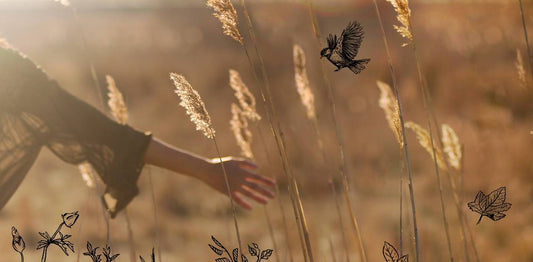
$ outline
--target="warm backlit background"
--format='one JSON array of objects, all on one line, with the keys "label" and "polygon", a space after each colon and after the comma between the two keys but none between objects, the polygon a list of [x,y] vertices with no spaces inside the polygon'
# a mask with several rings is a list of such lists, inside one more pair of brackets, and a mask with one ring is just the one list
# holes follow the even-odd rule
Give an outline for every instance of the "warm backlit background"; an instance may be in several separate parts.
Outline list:
[{"label": "warm backlit background", "polygon": [[[228,83],[228,69],[237,69],[258,98],[257,86],[242,48],[233,40],[222,34],[219,22],[201,0],[118,1],[73,0],[78,10],[79,25],[69,9],[51,1],[0,1],[0,35],[39,64],[67,90],[102,110],[90,73],[87,57],[93,60],[103,87],[106,73],[113,76],[124,95],[130,111],[130,124],[139,129],[151,131],[157,136],[177,146],[201,155],[216,157],[212,143],[195,130],[181,107],[168,76],[169,71],[183,74],[202,96],[213,119],[222,154],[238,156],[239,150],[229,129],[230,105],[235,101]],[[520,84],[515,66],[516,50],[520,49],[528,73],[527,55],[518,1],[433,1],[413,0],[410,6],[423,68],[438,119],[454,128],[465,148],[464,200],[471,201],[479,189],[487,193],[501,186],[507,186],[509,202],[514,204],[504,220],[494,222],[486,218],[476,227],[477,216],[463,205],[481,261],[533,261],[533,255],[533,135],[533,111],[532,96]],[[287,140],[291,164],[300,186],[316,261],[332,261],[329,240],[333,243],[337,261],[345,261],[341,230],[349,239],[350,261],[358,261],[357,250],[343,201],[344,227],[339,225],[335,204],[327,183],[328,172],[334,171],[337,158],[335,133],[330,115],[326,91],[320,75],[319,50],[314,39],[306,5],[303,1],[248,1],[269,76],[275,102]],[[376,80],[391,82],[379,26],[371,1],[324,1],[316,1],[316,9],[322,33],[340,33],[350,20],[358,20],[367,32],[358,56],[372,59],[367,69],[357,76],[347,70],[333,72],[334,66],[326,65],[335,92],[337,110],[346,150],[347,168],[353,202],[369,261],[384,261],[380,252],[384,241],[399,245],[399,178],[402,168],[398,145],[377,103],[379,96]],[[211,261],[216,258],[207,245],[212,234],[232,248],[236,245],[227,199],[195,180],[149,166],[138,181],[142,192],[128,208],[132,222],[137,255],[147,256],[157,241],[149,179],[151,173],[155,191],[160,247],[165,261]],[[10,226],[17,226],[27,244],[26,261],[39,261],[41,252],[34,251],[40,231],[54,232],[63,212],[79,210],[82,217],[71,231],[77,252],[67,258],[56,247],[50,248],[49,261],[75,261],[79,252],[84,252],[86,239],[101,247],[105,242],[106,230],[95,192],[85,186],[76,167],[64,164],[45,148],[20,188],[0,213],[0,252],[2,261],[18,261],[18,254],[11,249]],[[449,261],[441,215],[437,183],[430,157],[416,142],[410,130],[408,136],[412,159],[421,248],[421,261]],[[397,74],[406,119],[426,124],[412,49],[400,45],[405,42],[393,29],[395,15],[389,3],[379,0]],[[299,43],[307,54],[308,70],[316,100],[321,131],[327,144],[329,163],[323,164],[311,123],[306,118],[294,85],[292,46]],[[291,230],[289,242],[296,261],[303,261],[294,218],[280,161],[266,121],[261,126],[272,164],[268,162],[255,129],[253,147],[263,174],[279,178],[282,199]],[[251,211],[238,210],[243,243],[257,242],[262,248],[273,248],[261,206]],[[124,216],[118,216],[111,224],[112,248],[121,254],[117,261],[129,261],[129,249]],[[443,179],[456,261],[464,261],[457,218],[448,183]],[[285,262],[287,250],[278,202],[274,200],[266,207],[273,218],[279,254]],[[533,28],[532,2],[525,0],[526,22]],[[240,16],[242,34],[248,37],[244,19]],[[83,48],[82,33],[86,36],[88,51]],[[406,218],[406,240],[411,220]],[[242,8],[236,3],[237,13],[242,14]],[[89,261],[88,257],[81,256],[81,261]],[[528,75],[529,89],[533,83]]]}]

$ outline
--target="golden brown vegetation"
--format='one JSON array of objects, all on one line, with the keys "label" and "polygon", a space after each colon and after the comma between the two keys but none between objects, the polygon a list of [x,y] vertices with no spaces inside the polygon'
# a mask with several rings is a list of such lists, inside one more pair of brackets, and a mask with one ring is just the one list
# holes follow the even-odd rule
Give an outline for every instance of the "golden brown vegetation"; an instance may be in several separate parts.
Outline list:
[{"label": "golden brown vegetation", "polygon": [[181,98],[180,105],[186,109],[187,116],[189,114],[190,119],[195,125],[197,130],[201,131],[206,137],[210,138],[214,138],[215,134],[215,131],[211,123],[211,119],[207,111],[204,103],[197,91],[193,89],[187,80],[181,75],[174,73],[170,73],[170,77],[173,81],[176,88],[175,93]]}]

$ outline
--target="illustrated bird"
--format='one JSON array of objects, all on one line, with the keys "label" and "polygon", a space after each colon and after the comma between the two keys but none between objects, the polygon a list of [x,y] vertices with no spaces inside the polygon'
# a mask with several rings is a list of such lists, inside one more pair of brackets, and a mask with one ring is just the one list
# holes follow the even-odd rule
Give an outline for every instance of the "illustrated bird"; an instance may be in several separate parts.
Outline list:
[{"label": "illustrated bird", "polygon": [[321,50],[321,58],[326,57],[331,63],[337,67],[336,72],[343,68],[348,67],[353,73],[358,74],[365,69],[370,60],[369,58],[357,60],[354,58],[358,55],[358,50],[364,37],[364,32],[362,27],[359,22],[355,21],[349,23],[347,27],[342,32],[341,36],[329,34],[327,41],[328,47]]}]

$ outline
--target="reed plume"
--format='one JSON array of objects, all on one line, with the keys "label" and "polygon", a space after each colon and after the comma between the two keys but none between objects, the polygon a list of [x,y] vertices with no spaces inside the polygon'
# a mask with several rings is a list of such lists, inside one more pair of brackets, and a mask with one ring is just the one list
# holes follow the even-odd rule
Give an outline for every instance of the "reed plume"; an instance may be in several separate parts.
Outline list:
[{"label": "reed plume", "polygon": [[64,6],[70,6],[70,0],[54,0],[54,2],[57,2]]},{"label": "reed plume", "polygon": [[[218,162],[220,165],[223,172],[228,197],[229,197],[232,210],[232,214],[238,243],[238,250],[242,251],[242,245],[234,202],[233,196],[224,164],[224,162],[220,153],[219,147],[215,137],[215,131],[211,124],[211,120],[207,111],[204,103],[197,91],[193,89],[186,79],[181,75],[174,73],[170,73],[170,77],[173,81],[176,88],[175,92],[181,99],[180,105],[184,107],[191,120],[196,126],[196,130],[201,131],[204,135],[212,140],[216,150],[218,158]],[[237,259],[239,256],[237,251],[237,253]]]},{"label": "reed plume", "polygon": [[242,110],[242,114],[251,120],[256,121],[261,120],[261,116],[257,113],[256,106],[256,99],[243,81],[239,74],[237,70],[229,69],[230,86],[235,92],[234,94],[237,99]]},{"label": "reed plume", "polygon": [[183,106],[186,110],[187,115],[189,115],[191,120],[196,126],[196,130],[200,131],[208,138],[213,139],[215,136],[215,131],[212,126],[210,117],[205,107],[205,105],[197,91],[193,89],[186,79],[181,75],[174,73],[170,73],[170,79],[173,80],[174,84],[176,88],[175,93],[179,96],[181,100],[180,105]]},{"label": "reed plume", "polygon": [[223,32],[225,35],[229,36],[243,45],[243,39],[238,28],[238,21],[237,14],[230,0],[208,0],[206,5],[214,9],[214,16],[217,17],[222,24]]},{"label": "reed plume", "polygon": [[[438,165],[441,169],[446,170],[446,164],[444,160],[443,154],[440,148],[434,147],[432,145],[432,142],[428,131],[419,125],[413,122],[409,121],[407,121],[405,125],[408,129],[409,128],[414,131],[417,137],[417,139],[419,143],[430,155],[433,159],[433,147],[435,150],[436,160]],[[433,142],[434,145],[436,143],[434,142]]]},{"label": "reed plume", "polygon": [[446,155],[446,160],[447,158],[448,165],[459,171],[461,169],[462,155],[462,151],[460,142],[458,137],[454,130],[447,124],[442,124],[442,136],[443,150]]},{"label": "reed plume", "polygon": [[89,162],[85,162],[83,163],[78,165],[78,168],[82,176],[82,178],[86,185],[90,188],[95,188],[95,176],[96,178],[94,171],[92,167]]},{"label": "reed plume", "polygon": [[113,115],[117,122],[123,125],[127,124],[128,116],[128,111],[122,94],[116,86],[115,80],[109,75],[106,75],[106,79],[108,86],[108,105],[111,110],[112,115]]},{"label": "reed plume", "polygon": [[251,148],[252,137],[252,133],[248,127],[248,123],[247,119],[242,110],[238,105],[233,103],[231,106],[232,119],[230,121],[230,127],[233,132],[236,139],[237,143],[241,150],[241,154],[246,157],[250,159],[254,158]]},{"label": "reed plume", "polygon": [[[400,22],[401,26],[395,25],[393,26],[401,36],[408,39],[409,42],[413,42],[413,36],[411,32],[410,23],[411,10],[408,5],[408,0],[387,0],[394,8],[397,14],[396,19]],[[404,43],[402,46],[408,45],[409,43]]]},{"label": "reed plume", "polygon": [[518,74],[518,78],[520,83],[520,86],[525,89],[527,88],[527,83],[525,70],[521,53],[519,49],[516,50],[517,54],[516,60],[515,62],[515,66]]},{"label": "reed plume", "polygon": [[300,96],[302,103],[306,109],[306,113],[308,118],[312,120],[316,120],[316,112],[314,100],[314,96],[310,88],[310,82],[308,78],[306,67],[306,59],[305,54],[303,50],[300,46],[295,44],[293,48],[293,56],[295,75],[295,79],[297,91]]},{"label": "reed plume", "polygon": [[398,142],[401,148],[403,148],[404,144],[400,117],[399,108],[396,98],[389,85],[381,81],[377,81],[377,85],[380,90],[380,94],[379,105],[385,113],[386,119],[390,127],[395,134]]}]

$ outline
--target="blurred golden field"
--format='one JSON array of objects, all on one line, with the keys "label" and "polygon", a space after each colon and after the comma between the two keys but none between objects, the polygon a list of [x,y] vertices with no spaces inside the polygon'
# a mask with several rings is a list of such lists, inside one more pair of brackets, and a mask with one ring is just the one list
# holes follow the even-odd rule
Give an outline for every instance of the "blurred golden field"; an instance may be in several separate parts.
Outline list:
[{"label": "blurred golden field", "polygon": [[[213,143],[196,131],[181,107],[168,76],[169,72],[182,73],[203,98],[212,119],[222,155],[238,155],[240,151],[229,128],[230,106],[236,100],[228,83],[228,69],[237,69],[258,100],[258,109],[264,116],[256,81],[245,54],[239,44],[223,34],[218,21],[201,0],[180,2],[102,1],[72,1],[77,8],[79,25],[69,9],[51,1],[0,1],[0,35],[39,64],[67,90],[103,111],[91,77],[88,58],[93,61],[101,84],[105,87],[105,74],[112,75],[124,95],[130,112],[130,124],[141,130],[146,130],[174,145],[201,155],[217,157]],[[533,137],[530,133],[533,128],[533,83],[530,73],[518,1],[432,1],[413,0],[410,4],[421,64],[438,121],[451,125],[464,145],[464,173],[463,206],[481,261],[533,261]],[[289,161],[299,184],[308,224],[315,261],[334,261],[347,261],[341,231],[348,239],[349,261],[359,261],[356,242],[343,198],[339,197],[344,225],[340,224],[334,199],[328,185],[328,175],[336,170],[339,159],[334,125],[331,117],[327,91],[322,81],[318,48],[305,1],[247,1],[287,144]],[[368,68],[357,76],[346,69],[336,72],[330,63],[325,64],[336,98],[337,116],[345,149],[346,171],[350,185],[353,208],[359,225],[368,261],[382,261],[382,242],[399,243],[399,201],[400,175],[405,173],[399,147],[378,103],[379,91],[375,81],[391,82],[383,41],[372,1],[317,1],[315,7],[324,48],[327,33],[339,34],[349,21],[358,20],[365,28],[365,37],[357,58],[371,58]],[[212,234],[230,247],[237,247],[228,199],[198,181],[147,165],[138,183],[141,191],[128,208],[132,223],[137,256],[148,257],[153,246],[162,250],[162,261],[213,261],[216,257],[208,246]],[[59,249],[50,248],[49,261],[75,261],[85,250],[86,240],[100,246],[105,245],[106,227],[96,193],[84,185],[76,167],[65,164],[45,148],[17,192],[0,212],[0,261],[18,261],[19,257],[11,248],[10,226],[16,226],[26,241],[26,261],[38,261],[41,252],[35,250],[40,231],[53,231],[61,219],[60,213],[80,210],[80,221],[70,231],[77,252],[66,258]],[[406,131],[411,155],[421,254],[420,261],[449,261],[436,178],[432,159],[418,144],[413,132]],[[296,223],[287,191],[287,179],[265,116],[259,127],[267,145],[268,156],[255,128],[253,149],[262,175],[277,177],[290,229],[290,239],[285,239],[278,201],[273,199],[266,207],[272,219],[281,262],[289,261],[287,249],[291,248],[295,261],[303,261]],[[406,41],[393,29],[396,14],[389,3],[378,0],[390,46],[406,119],[425,125],[426,121],[412,48],[400,46]],[[315,97],[320,131],[324,139],[328,160],[324,163],[311,122],[307,120],[295,87],[292,54],[293,44],[299,44],[306,53],[308,72]],[[480,189],[486,194],[501,186],[507,186],[507,201],[513,204],[505,219],[495,222],[485,217],[476,227],[477,216],[466,205]],[[273,248],[262,206],[256,205],[253,211],[237,210],[243,244],[255,242],[262,248]],[[447,178],[441,173],[449,221],[455,261],[466,261],[459,233],[460,225]],[[124,215],[119,215],[111,224],[111,245],[120,255],[117,261],[129,261],[130,252]],[[408,194],[404,189],[404,253],[413,253]],[[517,48],[524,59],[529,90],[520,85],[515,65]],[[533,33],[533,1],[523,1],[530,37]],[[248,42],[248,31],[240,4],[235,2],[243,35]],[[158,227],[154,220],[149,175],[155,191]],[[88,50],[84,50],[82,34],[86,37]],[[78,261],[89,261],[88,257],[81,256]]]}]

